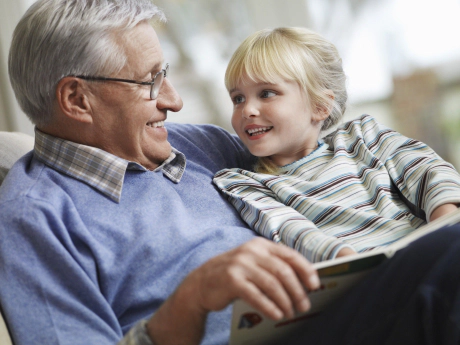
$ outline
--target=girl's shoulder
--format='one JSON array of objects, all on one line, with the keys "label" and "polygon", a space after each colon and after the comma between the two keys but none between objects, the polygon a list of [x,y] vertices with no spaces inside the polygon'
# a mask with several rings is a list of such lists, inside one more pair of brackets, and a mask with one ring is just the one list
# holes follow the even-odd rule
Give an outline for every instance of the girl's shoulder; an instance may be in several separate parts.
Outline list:
[{"label": "girl's shoulder", "polygon": [[373,141],[380,136],[387,134],[394,136],[401,136],[401,134],[390,128],[380,123],[372,116],[365,114],[357,118],[346,122],[340,126],[334,131],[330,133],[323,138],[324,142],[330,145],[339,139],[346,141],[350,141],[354,142],[358,139],[362,139],[368,142]]},{"label": "girl's shoulder", "polygon": [[394,130],[380,123],[372,116],[365,114],[357,118],[343,124],[334,131],[323,138],[324,142],[328,144],[330,148],[336,151],[343,148],[348,150],[356,148],[357,146],[364,145],[370,150],[375,153],[382,150],[388,145],[395,146],[401,145],[409,139]]}]

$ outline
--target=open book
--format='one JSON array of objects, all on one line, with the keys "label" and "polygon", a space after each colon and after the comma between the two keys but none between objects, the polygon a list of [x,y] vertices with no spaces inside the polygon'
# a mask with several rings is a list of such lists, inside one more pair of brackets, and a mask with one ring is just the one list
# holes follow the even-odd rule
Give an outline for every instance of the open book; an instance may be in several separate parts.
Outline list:
[{"label": "open book", "polygon": [[311,308],[308,312],[296,315],[293,319],[286,319],[279,321],[274,321],[266,317],[241,300],[234,301],[230,341],[230,345],[261,344],[266,344],[268,340],[272,341],[277,338],[281,339],[285,335],[317,315],[327,306],[345,293],[366,275],[383,262],[391,257],[398,251],[417,239],[427,234],[449,225],[460,223],[460,209],[455,212],[446,215],[415,230],[408,235],[388,246],[364,253],[352,255],[314,264],[318,272],[321,283],[320,289],[308,293],[311,303]]}]

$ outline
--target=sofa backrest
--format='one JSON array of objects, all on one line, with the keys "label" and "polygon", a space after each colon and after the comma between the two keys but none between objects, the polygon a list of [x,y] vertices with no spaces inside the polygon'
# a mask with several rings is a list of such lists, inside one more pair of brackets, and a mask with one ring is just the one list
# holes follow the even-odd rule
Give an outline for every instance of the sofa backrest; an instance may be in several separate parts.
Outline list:
[{"label": "sofa backrest", "polygon": [[8,132],[0,131],[0,185],[11,167],[18,159],[26,153],[33,149],[34,142],[34,138],[31,136],[23,133],[17,132]]}]

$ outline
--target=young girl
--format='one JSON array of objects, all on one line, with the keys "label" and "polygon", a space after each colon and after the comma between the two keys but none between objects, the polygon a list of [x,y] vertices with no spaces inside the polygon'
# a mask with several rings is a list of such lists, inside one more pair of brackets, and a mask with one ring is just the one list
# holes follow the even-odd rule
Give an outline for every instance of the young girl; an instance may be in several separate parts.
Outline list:
[{"label": "young girl", "polygon": [[234,105],[232,121],[233,128],[252,154],[260,158],[253,172],[240,169],[222,170],[215,175],[214,182],[229,199],[244,219],[255,231],[268,238],[297,249],[311,261],[316,262],[388,245],[429,221],[455,210],[460,202],[460,176],[450,164],[444,161],[425,144],[408,138],[381,125],[368,115],[347,123],[321,140],[321,132],[337,124],[341,119],[346,108],[347,95],[341,59],[334,45],[312,31],[302,28],[278,28],[257,32],[246,39],[232,56],[225,75],[225,83]]}]

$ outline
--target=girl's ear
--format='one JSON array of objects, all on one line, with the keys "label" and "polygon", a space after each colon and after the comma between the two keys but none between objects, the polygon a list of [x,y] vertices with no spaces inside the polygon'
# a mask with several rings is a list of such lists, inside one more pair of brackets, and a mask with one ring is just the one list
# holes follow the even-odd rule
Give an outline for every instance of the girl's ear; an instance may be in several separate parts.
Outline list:
[{"label": "girl's ear", "polygon": [[324,103],[320,103],[316,104],[316,108],[314,110],[314,120],[320,122],[318,121],[323,121],[327,119],[331,113],[333,109],[334,94],[332,90],[328,90],[325,92],[327,97],[325,98],[326,102]]},{"label": "girl's ear", "polygon": [[81,122],[88,123],[92,123],[91,106],[87,97],[88,88],[84,85],[84,81],[75,77],[66,77],[60,80],[56,88],[56,96],[57,104],[62,113],[69,118]]}]

